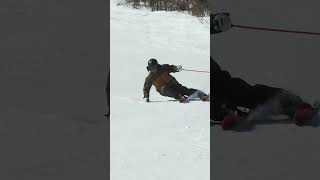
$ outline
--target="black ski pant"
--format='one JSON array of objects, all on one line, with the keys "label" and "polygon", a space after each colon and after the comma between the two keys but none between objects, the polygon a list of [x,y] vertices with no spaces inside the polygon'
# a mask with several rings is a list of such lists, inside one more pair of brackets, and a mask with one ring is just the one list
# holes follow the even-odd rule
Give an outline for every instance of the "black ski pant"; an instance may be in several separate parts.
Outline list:
[{"label": "black ski pant", "polygon": [[213,95],[213,99],[210,106],[211,110],[211,119],[216,120],[222,120],[225,115],[228,114],[227,110],[236,110],[237,107],[244,107],[252,110],[256,109],[260,107],[261,111],[268,114],[282,114],[287,115],[292,117],[297,107],[303,103],[303,100],[299,97],[283,89],[259,84],[253,86],[248,83],[242,79],[238,78],[234,78],[230,76],[229,72],[225,71],[222,71],[218,64],[211,59],[211,69],[214,70],[211,74],[211,90]]},{"label": "black ski pant", "polygon": [[189,96],[197,92],[199,92],[198,96],[201,97],[199,96],[206,95],[201,91],[196,89],[190,88],[185,87],[180,84],[176,84],[169,86],[165,86],[163,89],[161,94],[165,96],[171,97],[176,99],[180,99],[183,96]]}]

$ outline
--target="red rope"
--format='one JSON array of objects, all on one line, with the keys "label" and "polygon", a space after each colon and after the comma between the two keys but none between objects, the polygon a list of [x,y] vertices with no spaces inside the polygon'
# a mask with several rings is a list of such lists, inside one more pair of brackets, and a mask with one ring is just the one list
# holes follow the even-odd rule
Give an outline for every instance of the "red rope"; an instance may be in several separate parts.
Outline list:
[{"label": "red rope", "polygon": [[185,71],[199,72],[207,73],[211,73],[208,71],[204,71],[194,70],[182,69]]},{"label": "red rope", "polygon": [[259,30],[268,31],[280,32],[289,33],[301,34],[314,35],[319,35],[320,37],[320,33],[316,32],[299,31],[286,30],[282,29],[276,29],[270,28],[258,27],[248,26],[236,25],[232,25],[232,27],[242,28],[247,29]]}]

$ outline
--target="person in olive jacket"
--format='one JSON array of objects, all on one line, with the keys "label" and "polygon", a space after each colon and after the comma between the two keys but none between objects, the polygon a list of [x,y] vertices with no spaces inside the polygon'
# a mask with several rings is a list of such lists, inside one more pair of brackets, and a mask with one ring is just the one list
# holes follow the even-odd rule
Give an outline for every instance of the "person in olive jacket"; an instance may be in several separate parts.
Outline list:
[{"label": "person in olive jacket", "polygon": [[208,100],[209,96],[203,92],[199,90],[183,86],[169,73],[174,73],[183,70],[181,65],[178,66],[166,64],[159,64],[157,60],[155,59],[149,59],[147,69],[149,72],[148,76],[146,77],[143,89],[144,99],[147,102],[149,102],[150,88],[151,90],[152,85],[154,85],[156,89],[156,91],[162,95],[163,96],[171,97],[180,101],[181,102],[186,102],[188,99],[188,97],[194,94],[199,98],[204,101]]}]

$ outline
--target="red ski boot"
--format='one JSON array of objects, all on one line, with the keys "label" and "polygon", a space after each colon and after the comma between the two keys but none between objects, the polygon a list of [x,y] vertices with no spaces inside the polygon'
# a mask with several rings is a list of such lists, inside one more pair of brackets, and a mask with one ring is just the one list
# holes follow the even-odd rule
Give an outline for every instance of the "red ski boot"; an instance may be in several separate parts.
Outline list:
[{"label": "red ski boot", "polygon": [[203,101],[208,101],[209,97],[208,95],[204,95],[199,98]]},{"label": "red ski boot", "polygon": [[301,126],[305,125],[308,121],[312,120],[312,119],[314,116],[316,111],[313,108],[310,104],[304,103],[299,106],[294,115],[294,121],[296,125]]},{"label": "red ski boot", "polygon": [[231,129],[233,127],[240,121],[240,116],[238,115],[226,115],[223,120],[222,123],[222,128],[225,130]]}]

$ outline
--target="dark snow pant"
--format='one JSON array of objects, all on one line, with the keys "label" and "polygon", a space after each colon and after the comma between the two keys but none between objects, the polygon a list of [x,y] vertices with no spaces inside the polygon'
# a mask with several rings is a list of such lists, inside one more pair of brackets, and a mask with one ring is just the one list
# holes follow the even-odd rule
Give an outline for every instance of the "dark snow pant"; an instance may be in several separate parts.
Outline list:
[{"label": "dark snow pant", "polygon": [[222,120],[225,115],[229,113],[225,110],[236,110],[237,107],[242,107],[247,108],[253,110],[258,109],[262,112],[270,115],[273,114],[280,114],[287,115],[292,117],[297,107],[303,103],[303,100],[299,97],[285,90],[278,88],[258,84],[253,86],[249,84],[243,80],[239,78],[235,78],[231,77],[227,71],[222,71],[216,62],[211,59],[211,69],[215,70],[211,75],[211,90],[213,95],[213,99],[210,106],[211,110],[211,119],[216,120]]},{"label": "dark snow pant", "polygon": [[199,92],[198,96],[204,95],[205,94],[201,91],[196,89],[190,88],[185,87],[180,84],[177,84],[173,85],[164,87],[162,95],[170,97],[177,99],[179,99],[183,96],[189,96],[197,92]]}]

